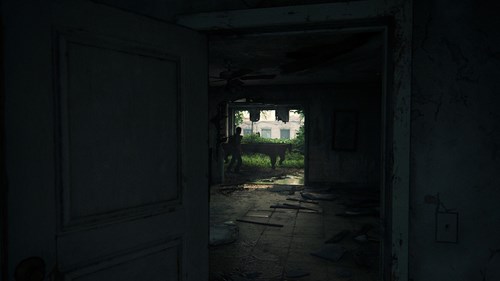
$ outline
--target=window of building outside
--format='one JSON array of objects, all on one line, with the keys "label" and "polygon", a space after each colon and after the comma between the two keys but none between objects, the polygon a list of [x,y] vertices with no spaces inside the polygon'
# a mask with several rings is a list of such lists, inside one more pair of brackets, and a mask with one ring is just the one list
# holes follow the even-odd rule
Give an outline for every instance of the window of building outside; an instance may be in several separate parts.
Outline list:
[{"label": "window of building outside", "polygon": [[250,129],[243,129],[243,135],[251,135],[252,134],[252,130]]},{"label": "window of building outside", "polygon": [[280,129],[280,139],[290,139],[290,129]]},{"label": "window of building outside", "polygon": [[264,138],[271,138],[271,129],[269,128],[265,129],[262,129],[261,132],[261,137]]}]

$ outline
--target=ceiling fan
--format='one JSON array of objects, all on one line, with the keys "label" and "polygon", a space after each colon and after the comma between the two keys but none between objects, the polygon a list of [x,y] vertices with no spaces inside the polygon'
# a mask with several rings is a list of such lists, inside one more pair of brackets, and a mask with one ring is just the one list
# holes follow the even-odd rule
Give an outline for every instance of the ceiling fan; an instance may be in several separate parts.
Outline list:
[{"label": "ceiling fan", "polygon": [[231,90],[235,88],[238,88],[244,85],[243,81],[248,80],[255,80],[274,79],[276,76],[276,74],[258,74],[248,75],[255,72],[254,70],[246,68],[234,69],[232,67],[232,63],[230,59],[225,61],[226,70],[221,71],[218,76],[210,76],[211,82],[215,83],[225,81],[225,87]]}]

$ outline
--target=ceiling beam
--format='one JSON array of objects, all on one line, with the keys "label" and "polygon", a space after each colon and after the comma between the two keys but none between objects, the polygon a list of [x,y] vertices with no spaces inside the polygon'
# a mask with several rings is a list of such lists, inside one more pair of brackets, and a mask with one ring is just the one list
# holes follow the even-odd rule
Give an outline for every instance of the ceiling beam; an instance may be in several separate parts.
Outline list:
[{"label": "ceiling beam", "polygon": [[203,31],[212,31],[234,29],[239,29],[275,26],[287,26],[307,23],[312,24],[325,23],[335,21],[351,21],[378,18],[383,14],[384,6],[383,1],[367,0],[361,1],[321,4],[255,9],[238,10],[179,15],[176,19],[177,24],[196,30]]}]

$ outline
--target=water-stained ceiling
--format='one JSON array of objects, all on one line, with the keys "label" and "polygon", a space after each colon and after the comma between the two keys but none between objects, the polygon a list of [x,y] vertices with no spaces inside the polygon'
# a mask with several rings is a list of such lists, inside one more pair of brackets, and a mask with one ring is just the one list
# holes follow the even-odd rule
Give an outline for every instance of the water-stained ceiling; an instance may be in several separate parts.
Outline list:
[{"label": "water-stained ceiling", "polygon": [[383,52],[383,40],[381,34],[372,32],[345,33],[326,31],[316,31],[312,32],[274,33],[254,35],[224,36],[212,36],[209,45],[209,66],[210,86],[243,85],[278,85],[375,82],[380,80],[382,70]]}]

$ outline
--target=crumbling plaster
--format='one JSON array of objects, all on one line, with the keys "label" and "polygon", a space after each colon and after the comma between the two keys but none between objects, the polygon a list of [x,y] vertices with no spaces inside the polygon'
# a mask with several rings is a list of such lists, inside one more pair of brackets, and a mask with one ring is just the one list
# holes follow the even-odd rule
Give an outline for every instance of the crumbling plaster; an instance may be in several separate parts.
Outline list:
[{"label": "crumbling plaster", "polygon": [[[411,180],[410,277],[414,280],[500,280],[500,258],[498,254],[500,247],[500,213],[498,206],[500,179],[498,175],[500,164],[498,150],[500,143],[500,116],[498,112],[500,80],[500,33],[498,29],[500,21],[496,13],[500,7],[499,3],[486,5],[473,1],[444,1],[416,1],[414,7],[412,120],[411,141]],[[426,195],[436,196],[438,194],[445,207],[459,212],[458,244],[435,243],[435,204],[424,201]]]}]

